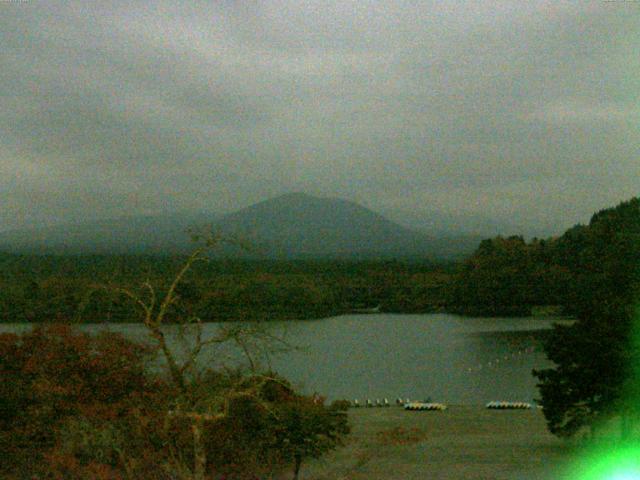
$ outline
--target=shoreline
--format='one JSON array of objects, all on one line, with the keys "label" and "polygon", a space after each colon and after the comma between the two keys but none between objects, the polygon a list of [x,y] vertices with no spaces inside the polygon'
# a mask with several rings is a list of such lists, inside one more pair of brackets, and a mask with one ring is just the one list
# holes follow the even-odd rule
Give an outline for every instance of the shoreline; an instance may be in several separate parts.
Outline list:
[{"label": "shoreline", "polygon": [[[440,314],[453,316],[465,319],[488,319],[497,320],[501,319],[520,320],[535,319],[552,320],[564,323],[571,323],[576,319],[566,315],[510,315],[506,314],[498,315],[485,315],[479,314],[475,315],[463,313],[457,311],[435,310],[429,311],[391,312],[386,311],[366,312],[342,311],[332,312],[326,315],[320,316],[296,317],[274,317],[270,319],[259,319],[254,318],[229,320],[227,319],[202,321],[202,324],[221,324],[243,322],[257,322],[266,324],[280,322],[308,322],[319,321],[338,317],[351,316],[374,317],[382,315],[396,316],[415,315],[436,315]],[[143,324],[143,321],[105,322],[73,321],[57,321],[42,320],[40,321],[18,322],[0,322],[0,327],[4,325],[9,326],[50,324],[61,323],[75,325],[89,325],[93,326],[102,325],[132,325]],[[169,326],[182,324],[180,322],[165,322],[164,325]]]},{"label": "shoreline", "polygon": [[525,410],[490,410],[479,406],[451,405],[444,411],[412,412],[398,407],[349,409],[349,417],[353,430],[344,447],[322,459],[311,462],[303,468],[302,480],[348,479],[353,480],[386,480],[390,479],[419,480],[430,478],[445,480],[514,480],[548,480],[561,478],[565,468],[575,457],[579,449],[575,443],[560,440],[547,431],[543,415],[539,409]]}]

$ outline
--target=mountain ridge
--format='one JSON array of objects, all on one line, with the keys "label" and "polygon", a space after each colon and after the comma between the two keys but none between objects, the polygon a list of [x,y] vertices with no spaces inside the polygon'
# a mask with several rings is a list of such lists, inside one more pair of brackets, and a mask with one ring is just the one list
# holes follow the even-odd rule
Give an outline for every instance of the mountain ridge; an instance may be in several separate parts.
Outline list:
[{"label": "mountain ridge", "polygon": [[471,253],[481,239],[464,236],[435,237],[403,226],[372,210],[350,200],[314,196],[300,192],[293,192],[264,200],[225,215],[206,212],[127,217],[0,233],[0,249],[8,251],[69,254],[86,253],[184,253],[193,247],[187,230],[201,230],[207,223],[224,236],[241,238],[255,247],[248,253],[229,246],[222,248],[218,254],[224,256],[265,256],[273,258],[381,258],[412,257],[451,258]]}]

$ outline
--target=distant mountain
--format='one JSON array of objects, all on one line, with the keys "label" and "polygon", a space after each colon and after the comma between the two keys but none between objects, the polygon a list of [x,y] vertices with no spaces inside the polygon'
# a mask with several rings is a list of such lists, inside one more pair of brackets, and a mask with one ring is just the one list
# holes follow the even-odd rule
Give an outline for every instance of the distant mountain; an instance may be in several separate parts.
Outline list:
[{"label": "distant mountain", "polygon": [[251,246],[248,252],[227,246],[218,253],[227,256],[247,255],[276,258],[391,258],[426,257],[436,259],[460,257],[472,253],[481,239],[471,236],[434,237],[402,226],[354,202],[332,198],[322,198],[300,193],[293,193],[266,200],[222,217],[209,214],[178,214],[161,216],[129,217],[86,223],[0,233],[0,250],[61,253],[171,253],[187,251],[193,246],[186,231],[191,228],[201,229],[204,224],[212,224],[214,230],[228,237],[240,238]]},{"label": "distant mountain", "polygon": [[221,232],[247,239],[256,246],[256,250],[272,256],[284,258],[383,258],[416,257],[449,258],[469,254],[475,249],[480,239],[467,237],[451,238],[436,238],[404,227],[356,203],[342,199],[317,197],[301,193],[291,193],[264,201],[223,217],[216,225]]},{"label": "distant mountain", "polygon": [[97,220],[93,222],[66,224],[30,229],[0,232],[0,250],[13,252],[66,254],[91,253],[140,253],[155,254],[174,253],[184,251],[190,247],[190,238],[187,232],[204,224],[214,224],[221,216],[210,213],[173,213],[164,215],[148,216],[134,216]]}]

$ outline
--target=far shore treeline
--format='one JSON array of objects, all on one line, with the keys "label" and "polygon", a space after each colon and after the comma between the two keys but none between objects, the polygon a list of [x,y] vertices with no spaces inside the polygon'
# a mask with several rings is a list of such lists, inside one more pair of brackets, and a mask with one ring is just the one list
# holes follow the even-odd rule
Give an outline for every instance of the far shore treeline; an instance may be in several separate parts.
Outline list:
[{"label": "far shore treeline", "polygon": [[[381,306],[381,312],[429,312],[443,309],[446,290],[457,267],[453,264],[440,265],[418,261],[361,261],[357,262],[322,260],[312,261],[213,260],[195,265],[178,287],[180,311],[171,312],[168,319],[195,315],[204,321],[312,319]],[[146,280],[160,290],[166,289],[185,259],[181,256],[48,256],[0,255],[0,322],[36,322],[57,320],[77,322],[130,322],[140,318],[135,306],[121,289],[137,291]]]},{"label": "far shore treeline", "polygon": [[[539,312],[572,315],[580,296],[589,295],[587,286],[594,283],[597,269],[584,268],[591,261],[583,255],[594,255],[593,266],[597,263],[598,241],[604,246],[608,242],[636,242],[637,238],[627,238],[624,230],[607,232],[608,225],[640,222],[636,217],[638,198],[594,214],[589,225],[576,225],[559,237],[526,241],[522,236],[500,237],[483,240],[473,254],[464,261],[440,263],[418,258],[399,260],[230,260],[216,259],[196,265],[179,287],[180,311],[173,311],[174,317],[196,316],[205,321],[309,319],[379,308],[381,312],[410,313],[448,312],[475,315],[528,315]],[[139,318],[134,305],[119,289],[137,290],[145,281],[166,288],[184,260],[183,256],[116,255],[82,255],[74,256],[2,254],[0,258],[0,322],[36,322],[58,320],[78,322],[129,322]]]}]

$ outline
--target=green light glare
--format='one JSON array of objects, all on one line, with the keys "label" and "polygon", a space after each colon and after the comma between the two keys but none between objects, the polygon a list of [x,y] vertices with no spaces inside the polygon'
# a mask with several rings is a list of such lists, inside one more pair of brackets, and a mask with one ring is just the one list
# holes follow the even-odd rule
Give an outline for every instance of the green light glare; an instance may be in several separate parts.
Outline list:
[{"label": "green light glare", "polygon": [[[640,480],[640,440],[637,436],[632,440],[625,443],[621,441],[616,431],[610,431],[607,440],[603,439],[599,442],[588,447],[579,460],[570,469],[571,474],[567,478],[578,480]],[[625,386],[624,401],[627,405],[640,405],[640,366],[637,361],[637,355],[640,351],[640,308],[636,307],[632,327],[632,339],[630,360],[634,362],[630,366],[631,381]]]},{"label": "green light glare", "polygon": [[637,473],[629,472],[622,472],[618,473],[614,473],[610,480],[632,480],[640,478]]},{"label": "green light glare", "polygon": [[612,446],[611,448],[603,449],[585,457],[573,471],[571,478],[578,480],[640,480],[640,444],[626,446]]}]

